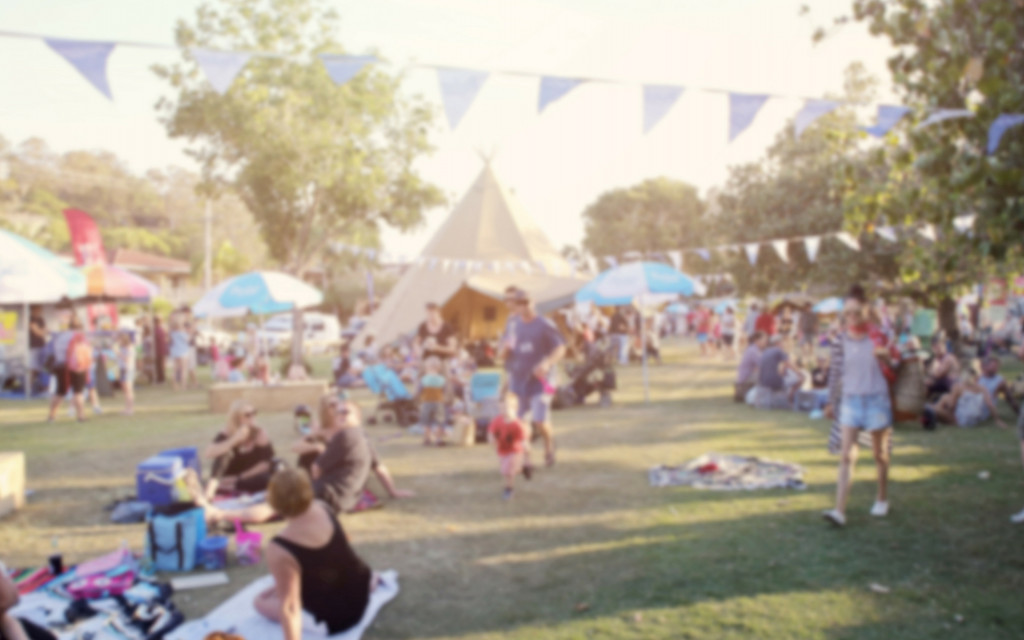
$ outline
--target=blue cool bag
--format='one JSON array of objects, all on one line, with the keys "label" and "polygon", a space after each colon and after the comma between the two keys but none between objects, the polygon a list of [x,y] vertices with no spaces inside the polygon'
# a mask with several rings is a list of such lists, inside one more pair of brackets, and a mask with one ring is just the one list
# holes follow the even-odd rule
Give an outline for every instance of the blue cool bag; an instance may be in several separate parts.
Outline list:
[{"label": "blue cool bag", "polygon": [[193,571],[196,567],[200,542],[206,537],[206,524],[203,510],[190,503],[178,503],[155,508],[148,520],[146,542],[146,558],[152,562],[154,568],[159,571]]}]

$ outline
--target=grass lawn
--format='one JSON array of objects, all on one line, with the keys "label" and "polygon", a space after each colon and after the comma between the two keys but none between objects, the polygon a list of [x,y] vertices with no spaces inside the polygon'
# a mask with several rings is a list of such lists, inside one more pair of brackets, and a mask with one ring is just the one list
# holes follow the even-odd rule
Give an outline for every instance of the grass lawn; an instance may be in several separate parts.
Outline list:
[{"label": "grass lawn", "polygon": [[[858,469],[845,531],[830,530],[818,513],[832,504],[837,461],[826,453],[827,424],[793,412],[755,412],[731,401],[732,364],[700,361],[691,345],[673,344],[665,365],[652,369],[652,403],[643,404],[639,369],[622,369],[615,408],[588,407],[554,414],[561,448],[558,466],[521,486],[513,502],[503,503],[495,453],[487,447],[424,449],[413,435],[385,440],[377,447],[401,486],[416,490],[418,497],[342,520],[358,552],[377,569],[397,568],[403,593],[379,615],[370,638],[774,638],[904,639],[943,638],[1011,639],[1024,637],[1024,526],[1012,527],[1007,516],[1024,506],[1024,474],[1014,432],[989,428],[925,432],[911,425],[896,430],[890,518],[875,521],[867,513],[873,498],[873,465],[866,455]],[[124,540],[140,550],[144,527],[111,525],[102,506],[116,497],[133,492],[134,464],[161,448],[208,442],[222,418],[205,412],[205,393],[142,389],[136,417],[113,415],[119,400],[107,401],[112,413],[78,426],[63,413],[56,424],[43,424],[43,405],[10,402],[0,405],[0,449],[26,451],[31,497],[25,509],[0,521],[0,558],[13,565],[40,564],[57,546],[70,562],[113,549]],[[649,488],[646,471],[657,463],[678,463],[708,451],[754,454],[800,463],[805,467],[808,490],[734,493]],[[263,571],[259,568],[232,568],[229,587],[180,593],[175,600],[191,615],[200,615]],[[282,451],[291,439],[291,415],[260,415]],[[372,436],[395,436],[397,428],[373,427]],[[889,594],[871,591],[872,582],[889,587]]]}]

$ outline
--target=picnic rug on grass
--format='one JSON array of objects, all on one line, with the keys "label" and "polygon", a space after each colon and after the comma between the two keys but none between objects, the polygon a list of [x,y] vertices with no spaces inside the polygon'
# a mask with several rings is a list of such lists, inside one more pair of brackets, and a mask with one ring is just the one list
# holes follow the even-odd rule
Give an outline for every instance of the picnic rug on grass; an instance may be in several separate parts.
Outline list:
[{"label": "picnic rug on grass", "polygon": [[800,465],[757,457],[728,454],[708,453],[679,466],[660,465],[649,469],[649,480],[652,487],[685,486],[708,490],[752,490],[785,488],[790,489],[804,489],[803,470]]},{"label": "picnic rug on grass", "polygon": [[[202,640],[209,634],[216,631],[226,632],[237,635],[247,640],[280,640],[283,631],[279,625],[264,618],[256,611],[253,603],[259,593],[273,586],[273,577],[268,575],[258,579],[220,605],[203,619],[186,623],[166,636],[166,640]],[[304,612],[302,637],[306,639],[359,640],[372,623],[380,609],[397,596],[399,589],[397,571],[384,571],[379,574],[380,582],[372,593],[362,619],[355,628],[329,637],[324,627],[315,623],[311,616]]]}]

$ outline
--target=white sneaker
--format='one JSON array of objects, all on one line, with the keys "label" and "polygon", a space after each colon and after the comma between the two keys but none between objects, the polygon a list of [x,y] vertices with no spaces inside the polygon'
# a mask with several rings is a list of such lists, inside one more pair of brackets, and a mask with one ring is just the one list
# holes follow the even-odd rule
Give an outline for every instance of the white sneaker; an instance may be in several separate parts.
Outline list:
[{"label": "white sneaker", "polygon": [[832,509],[821,512],[824,519],[837,527],[841,527],[845,526],[846,522],[845,516],[836,509]]},{"label": "white sneaker", "polygon": [[1024,509],[1010,517],[1011,523],[1018,524],[1024,523]]},{"label": "white sneaker", "polygon": [[888,514],[889,510],[889,503],[886,501],[876,501],[871,509],[870,514],[875,517],[884,517]]}]

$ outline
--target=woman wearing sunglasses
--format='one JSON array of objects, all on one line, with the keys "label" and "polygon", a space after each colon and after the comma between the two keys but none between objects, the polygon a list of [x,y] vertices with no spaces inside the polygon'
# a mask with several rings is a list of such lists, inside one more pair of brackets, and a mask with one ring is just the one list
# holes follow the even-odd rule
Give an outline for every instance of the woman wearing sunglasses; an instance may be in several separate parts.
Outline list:
[{"label": "woman wearing sunglasses", "polygon": [[878,482],[877,499],[870,512],[873,517],[885,517],[889,509],[887,487],[890,462],[890,445],[892,414],[888,383],[885,373],[891,354],[870,321],[870,312],[862,287],[854,286],[847,297],[844,307],[842,331],[834,338],[830,379],[830,401],[825,410],[826,416],[838,419],[840,460],[835,508],[822,513],[826,520],[839,527],[846,525],[846,509],[852,474],[858,451],[858,439],[862,433],[869,433],[876,463]]},{"label": "woman wearing sunglasses", "polygon": [[218,493],[258,493],[266,490],[274,468],[274,449],[267,432],[253,421],[257,411],[243,400],[236,400],[229,410],[227,423],[204,452],[204,458],[212,461],[211,479],[203,492],[210,500]]}]

